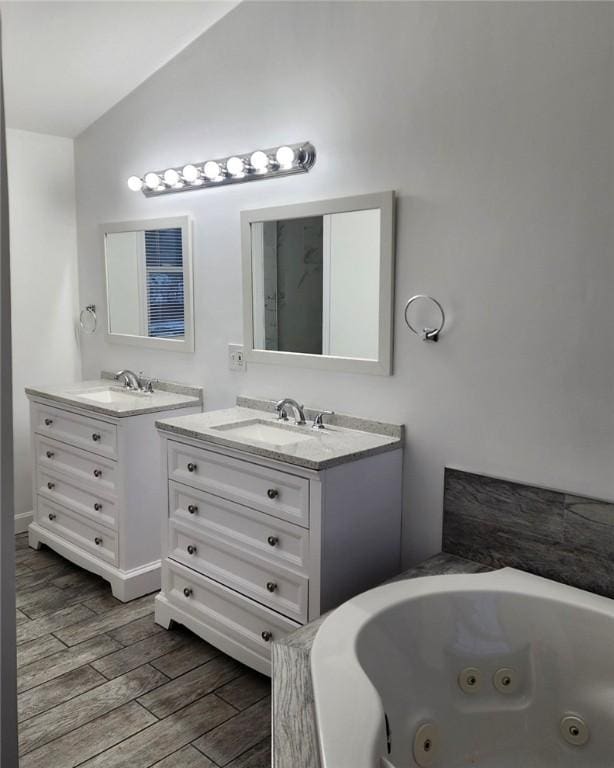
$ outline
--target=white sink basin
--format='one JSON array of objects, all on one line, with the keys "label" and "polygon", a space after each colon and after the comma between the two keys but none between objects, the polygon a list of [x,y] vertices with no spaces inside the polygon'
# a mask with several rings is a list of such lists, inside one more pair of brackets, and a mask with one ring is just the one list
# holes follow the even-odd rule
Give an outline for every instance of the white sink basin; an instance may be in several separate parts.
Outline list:
[{"label": "white sink basin", "polygon": [[109,388],[110,389],[104,389],[80,393],[78,397],[97,403],[105,404],[124,403],[127,397],[133,397],[137,394],[134,391],[126,392]]},{"label": "white sink basin", "polygon": [[221,425],[212,427],[214,430],[226,433],[229,437],[243,441],[252,442],[279,447],[296,444],[314,439],[314,435],[302,430],[307,430],[307,426],[298,426],[284,425],[259,419]]}]

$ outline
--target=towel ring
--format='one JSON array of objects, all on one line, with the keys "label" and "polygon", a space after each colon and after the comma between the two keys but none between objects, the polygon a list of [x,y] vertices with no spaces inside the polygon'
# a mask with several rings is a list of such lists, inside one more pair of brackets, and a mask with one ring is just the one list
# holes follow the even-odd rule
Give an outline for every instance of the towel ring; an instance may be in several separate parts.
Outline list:
[{"label": "towel ring", "polygon": [[80,327],[86,334],[93,334],[97,327],[97,323],[96,306],[92,304],[93,305],[88,305],[80,311],[79,322]]},{"label": "towel ring", "polygon": [[[416,335],[420,335],[423,341],[437,342],[440,334],[444,327],[446,318],[444,310],[439,301],[432,297],[424,294],[419,294],[410,298],[405,307],[404,314],[405,321],[409,329]],[[441,315],[441,322],[438,328],[425,328],[420,332],[412,326],[408,318],[408,311],[413,302],[421,299],[428,300],[436,305]]]}]

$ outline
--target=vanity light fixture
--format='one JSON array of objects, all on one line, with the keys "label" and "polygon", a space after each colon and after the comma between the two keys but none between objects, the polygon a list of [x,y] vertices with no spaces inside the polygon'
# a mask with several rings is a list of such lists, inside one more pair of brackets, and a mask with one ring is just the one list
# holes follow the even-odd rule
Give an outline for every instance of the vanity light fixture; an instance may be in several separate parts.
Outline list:
[{"label": "vanity light fixture", "polygon": [[147,172],[143,177],[131,176],[128,180],[128,187],[133,191],[141,191],[147,197],[202,188],[308,172],[315,163],[316,155],[314,147],[309,141],[290,145],[284,145],[263,150],[259,149],[248,153],[210,160],[163,170]]}]

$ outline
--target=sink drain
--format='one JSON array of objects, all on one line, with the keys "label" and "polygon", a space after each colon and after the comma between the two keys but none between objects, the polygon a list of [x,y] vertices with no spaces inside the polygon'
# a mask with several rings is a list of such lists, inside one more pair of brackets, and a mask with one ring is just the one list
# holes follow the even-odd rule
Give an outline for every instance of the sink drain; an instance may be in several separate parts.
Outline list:
[{"label": "sink drain", "polygon": [[574,746],[582,746],[588,742],[590,736],[590,732],[588,726],[584,720],[579,716],[569,715],[562,718],[559,726],[561,735],[566,742]]},{"label": "sink drain", "polygon": [[414,740],[413,751],[414,760],[420,768],[427,768],[432,765],[436,755],[436,750],[438,742],[438,732],[436,726],[432,723],[424,723],[417,729]]},{"label": "sink drain", "polygon": [[479,690],[481,681],[481,675],[479,669],[471,667],[462,670],[458,677],[458,682],[459,686],[464,693],[475,693]]}]

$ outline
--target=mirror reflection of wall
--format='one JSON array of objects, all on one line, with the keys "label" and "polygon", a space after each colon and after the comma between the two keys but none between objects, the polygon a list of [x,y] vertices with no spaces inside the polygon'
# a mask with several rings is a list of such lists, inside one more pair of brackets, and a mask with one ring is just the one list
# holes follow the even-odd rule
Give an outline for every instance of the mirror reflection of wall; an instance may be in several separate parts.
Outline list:
[{"label": "mirror reflection of wall", "polygon": [[251,228],[254,341],[255,349],[374,360],[378,359],[380,276],[380,209],[372,209],[262,222],[252,222]]}]

